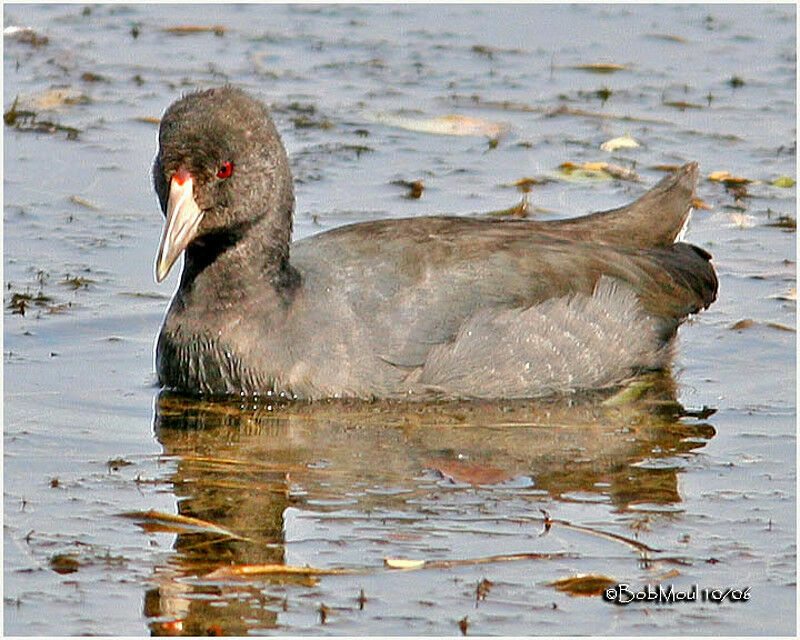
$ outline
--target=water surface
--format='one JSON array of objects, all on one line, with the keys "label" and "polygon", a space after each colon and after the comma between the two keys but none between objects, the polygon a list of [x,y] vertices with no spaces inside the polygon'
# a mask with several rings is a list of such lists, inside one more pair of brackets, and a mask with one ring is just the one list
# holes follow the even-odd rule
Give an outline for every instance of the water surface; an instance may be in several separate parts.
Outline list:
[{"label": "water surface", "polygon": [[[7,634],[283,633],[288,634],[510,634],[795,634],[795,511],[795,189],[769,184],[781,176],[795,176],[795,9],[792,5],[360,6],[6,5],[3,25],[34,30],[7,32],[4,44],[4,109],[34,110],[36,119],[4,126],[4,620]],[[486,213],[516,206],[523,196],[510,182],[556,174],[560,164],[605,161],[634,170],[641,180],[556,181],[533,187],[526,197],[534,215],[546,220],[614,207],[636,198],[664,174],[657,166],[701,162],[699,197],[711,208],[697,209],[686,239],[712,252],[720,278],[720,300],[681,329],[674,370],[636,401],[610,406],[602,398],[428,407],[333,405],[285,408],[197,404],[158,394],[153,373],[153,344],[177,275],[156,286],[152,267],[162,221],[149,181],[159,115],[181,92],[229,82],[246,89],[270,103],[297,181],[296,239],[346,223],[383,217]],[[574,597],[550,585],[575,574],[600,574],[632,585],[663,584],[699,588],[751,587],[748,602],[613,605],[597,597]],[[425,120],[453,114],[504,124],[508,132],[494,146],[486,137],[437,135],[387,126],[385,116]],[[350,568],[355,574],[237,579],[208,578],[209,571],[230,563]],[[202,518],[237,533],[237,539],[205,531],[146,531],[121,513],[152,510]],[[384,569],[386,558],[468,563],[406,571]],[[642,143],[640,148],[601,152],[599,144],[626,133]],[[744,191],[705,179],[715,170],[750,179]],[[538,554],[538,558],[478,564],[476,560],[502,554]],[[603,75],[574,67],[612,62],[625,68]],[[395,182],[419,180],[425,185],[420,199]],[[181,35],[164,29],[189,25],[221,28]]]}]

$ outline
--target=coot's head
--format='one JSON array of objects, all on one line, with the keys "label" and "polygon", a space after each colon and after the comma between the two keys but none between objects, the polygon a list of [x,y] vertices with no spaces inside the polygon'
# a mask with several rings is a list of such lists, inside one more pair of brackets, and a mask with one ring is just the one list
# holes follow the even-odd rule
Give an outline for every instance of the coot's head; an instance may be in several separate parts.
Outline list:
[{"label": "coot's head", "polygon": [[288,246],[291,233],[291,216],[293,205],[293,189],[286,153],[265,106],[241,91],[229,86],[186,95],[169,107],[162,118],[159,133],[159,150],[153,165],[154,184],[166,221],[156,263],[156,277],[159,282],[165,278],[180,254],[186,249],[216,243],[231,247],[257,223],[264,222],[259,232],[268,236],[271,243]]}]

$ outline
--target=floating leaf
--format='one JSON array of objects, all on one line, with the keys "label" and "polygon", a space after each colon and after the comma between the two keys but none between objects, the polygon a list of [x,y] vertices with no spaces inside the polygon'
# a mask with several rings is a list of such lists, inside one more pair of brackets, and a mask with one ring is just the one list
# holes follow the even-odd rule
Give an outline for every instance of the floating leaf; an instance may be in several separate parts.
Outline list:
[{"label": "floating leaf", "polygon": [[60,574],[67,574],[76,572],[81,567],[80,563],[75,556],[68,554],[56,554],[50,558],[49,564],[52,570]]},{"label": "floating leaf", "polygon": [[684,44],[689,42],[686,38],[679,36],[671,34],[666,34],[653,33],[645,35],[647,38],[666,41],[671,42]]},{"label": "floating leaf", "polygon": [[567,593],[572,596],[594,596],[601,595],[605,590],[619,583],[615,580],[606,576],[598,574],[576,574],[576,575],[554,581],[548,584],[558,590]]},{"label": "floating leaf", "polygon": [[641,146],[640,143],[628,135],[617,137],[618,138],[613,138],[601,144],[600,148],[605,151],[610,152],[623,148],[637,148]]},{"label": "floating leaf", "polygon": [[199,25],[179,25],[181,26],[168,27],[163,29],[164,32],[176,35],[187,35],[201,33],[206,33],[210,32],[217,36],[223,36],[227,28],[217,25],[213,26]]},{"label": "floating leaf", "polygon": [[566,162],[559,165],[560,175],[561,179],[578,179],[582,178],[595,179],[603,179],[616,178],[635,181],[639,179],[636,173],[632,171],[611,163],[601,162],[590,162],[579,164],[570,162]]},{"label": "floating leaf", "polygon": [[166,513],[151,510],[144,512],[131,512],[119,514],[123,517],[141,521],[140,526],[148,531],[160,531],[176,533],[194,533],[199,532],[216,534],[236,539],[244,540],[247,539],[223,527],[207,521],[191,517]]},{"label": "floating leaf", "polygon": [[474,45],[471,49],[472,52],[487,56],[488,58],[492,58],[495,54],[525,54],[528,52],[522,49],[510,48],[502,48],[492,47],[485,45]]},{"label": "floating leaf", "polygon": [[683,101],[666,101],[661,104],[682,110],[689,109],[702,109],[705,107],[702,105],[696,104]]},{"label": "floating leaf", "polygon": [[37,47],[46,45],[49,41],[48,37],[36,33],[32,28],[28,27],[9,26],[4,28],[3,33],[6,38],[13,38],[21,42]]},{"label": "floating leaf", "polygon": [[662,573],[661,573],[653,578],[653,582],[661,582],[665,580],[673,579],[681,575],[679,570],[673,568]]},{"label": "floating leaf", "polygon": [[742,229],[751,228],[756,226],[756,219],[752,216],[747,214],[741,213],[733,213],[728,216],[730,220],[734,226]]},{"label": "floating leaf", "polygon": [[770,185],[777,187],[784,188],[789,188],[793,187],[796,183],[796,181],[790,177],[786,176],[781,176],[770,182]]},{"label": "floating leaf", "polygon": [[730,326],[730,330],[741,330],[751,328],[757,324],[755,320],[747,318],[749,319],[743,319],[737,322]]},{"label": "floating leaf", "polygon": [[89,97],[79,90],[68,88],[62,88],[60,89],[52,89],[37,93],[20,95],[16,106],[20,110],[55,110],[62,106],[70,106],[89,103]]},{"label": "floating leaf", "polygon": [[630,66],[614,63],[592,63],[588,64],[583,64],[572,66],[571,69],[580,70],[596,73],[607,74],[623,70],[628,70]]},{"label": "floating leaf", "polygon": [[484,577],[478,584],[476,588],[476,601],[485,600],[490,591],[491,587],[495,584]]},{"label": "floating leaf", "polygon": [[769,328],[792,333],[795,333],[796,331],[794,328],[784,325],[777,323],[770,322],[765,324]]},{"label": "floating leaf", "polygon": [[796,288],[792,288],[783,293],[774,294],[767,296],[770,299],[774,299],[788,301],[797,301],[797,292]]},{"label": "floating leaf", "polygon": [[441,135],[468,136],[484,136],[494,139],[498,138],[508,129],[507,125],[466,116],[454,115],[448,115],[430,119],[418,119],[379,113],[375,118],[379,123],[389,126],[417,132]]},{"label": "floating leaf", "polygon": [[74,127],[64,126],[48,120],[39,120],[36,112],[29,109],[19,109],[18,107],[20,100],[18,96],[8,111],[4,112],[3,117],[5,125],[12,126],[20,131],[47,133],[65,132],[68,140],[76,140],[80,131]]},{"label": "floating leaf", "polygon": [[752,319],[748,318],[739,321],[730,326],[729,329],[739,331],[752,328],[761,325],[778,330],[793,333],[797,331],[794,328],[774,322],[760,323]]},{"label": "floating leaf", "polygon": [[96,211],[100,208],[89,201],[79,196],[73,195],[69,197],[70,201],[80,206],[90,210]]},{"label": "floating leaf", "polygon": [[384,563],[386,567],[394,569],[403,569],[405,570],[422,568],[425,564],[425,560],[397,558],[385,558]]},{"label": "floating leaf", "polygon": [[295,566],[276,563],[242,565],[222,566],[203,576],[207,579],[234,578],[243,578],[270,575],[295,575],[306,576],[329,575],[348,575],[360,572],[358,570],[342,569],[324,569],[307,566]]},{"label": "floating leaf", "polygon": [[528,192],[532,186],[539,186],[550,182],[551,180],[547,178],[541,178],[525,177],[510,183],[502,183],[500,187],[515,187],[524,192]]},{"label": "floating leaf", "polygon": [[716,171],[709,174],[707,179],[710,181],[723,182],[727,184],[747,184],[753,182],[752,180],[742,177],[734,176],[727,171]]},{"label": "floating leaf", "polygon": [[420,180],[413,181],[401,180],[394,180],[391,184],[404,187],[408,190],[404,197],[411,199],[418,199],[422,196],[424,189],[424,183]]},{"label": "floating leaf", "polygon": [[703,201],[699,199],[692,199],[692,207],[698,210],[703,209],[708,210],[712,210],[713,206],[708,204]]},{"label": "floating leaf", "polygon": [[479,215],[487,217],[506,218],[517,218],[522,219],[527,218],[530,214],[530,208],[525,196],[519,204],[518,204],[506,209],[480,213]]},{"label": "floating leaf", "polygon": [[96,281],[89,278],[81,277],[79,276],[71,277],[67,275],[64,280],[59,283],[70,287],[75,290],[88,288],[90,284],[94,284]]},{"label": "floating leaf", "polygon": [[796,227],[796,219],[790,216],[786,215],[779,215],[775,220],[768,222],[765,226],[771,227],[775,227],[794,230]]}]

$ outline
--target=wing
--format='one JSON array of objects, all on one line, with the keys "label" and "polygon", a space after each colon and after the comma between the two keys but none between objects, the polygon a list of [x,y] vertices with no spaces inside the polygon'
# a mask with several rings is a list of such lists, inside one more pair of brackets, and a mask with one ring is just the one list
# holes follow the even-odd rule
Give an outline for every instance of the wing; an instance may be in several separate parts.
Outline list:
[{"label": "wing", "polygon": [[645,311],[659,320],[661,339],[668,340],[685,316],[709,305],[716,296],[717,282],[707,252],[686,244],[640,249],[569,240],[525,225],[463,218],[424,218],[370,222],[344,227],[305,240],[292,246],[292,261],[313,280],[315,273],[346,299],[353,316],[371,328],[375,352],[380,358],[399,367],[421,367],[433,346],[452,341],[465,321],[481,309],[528,308],[550,299],[577,293],[591,295],[602,276],[622,282],[637,295]]}]

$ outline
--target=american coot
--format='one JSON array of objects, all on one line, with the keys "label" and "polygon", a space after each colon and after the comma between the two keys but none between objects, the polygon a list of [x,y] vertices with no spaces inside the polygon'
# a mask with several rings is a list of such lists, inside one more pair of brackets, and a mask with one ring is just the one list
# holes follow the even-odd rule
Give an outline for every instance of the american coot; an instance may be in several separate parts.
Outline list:
[{"label": "american coot", "polygon": [[153,174],[155,189],[167,220],[157,258],[156,279],[163,280],[182,251],[185,256],[181,280],[159,336],[156,357],[160,384],[189,395],[274,394],[310,399],[329,397],[388,398],[474,397],[515,398],[614,386],[640,370],[664,368],[669,364],[675,332],[686,316],[710,305],[716,297],[717,278],[704,249],[674,241],[690,213],[698,173],[696,163],[687,164],[627,207],[562,221],[495,220],[446,216],[372,221],[345,226],[292,243],[293,186],[285,149],[264,105],[238,89],[227,87],[189,94],[169,106],[162,119]]}]

